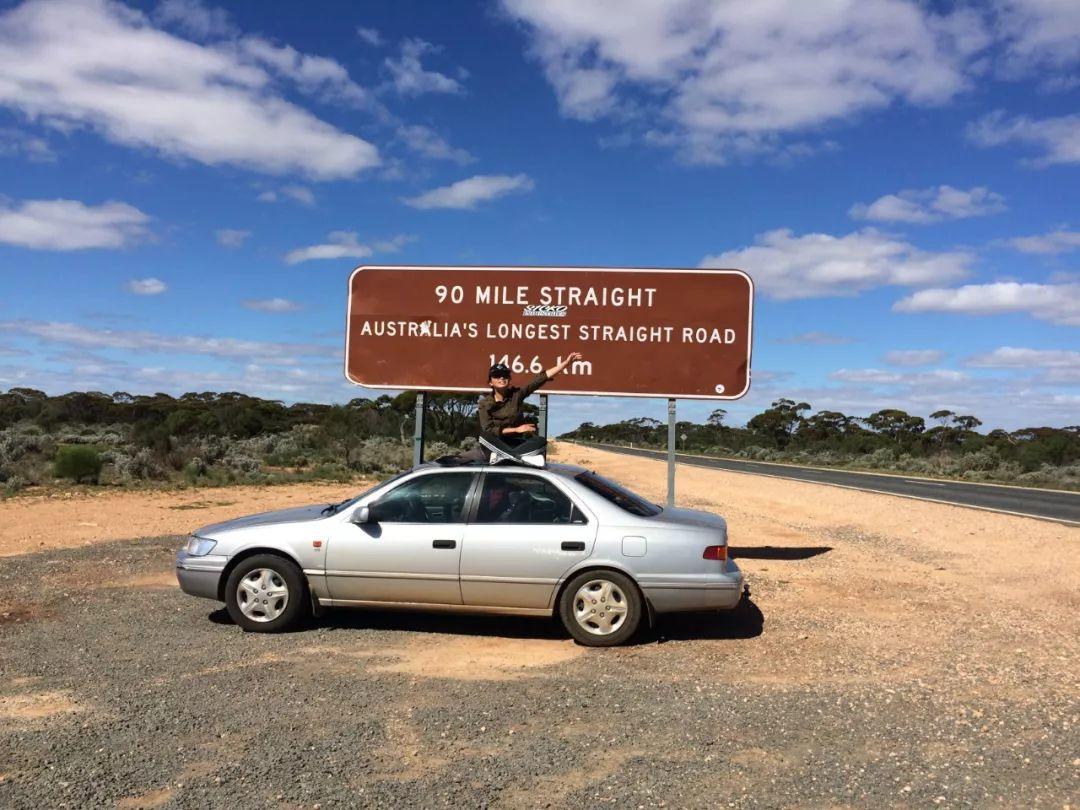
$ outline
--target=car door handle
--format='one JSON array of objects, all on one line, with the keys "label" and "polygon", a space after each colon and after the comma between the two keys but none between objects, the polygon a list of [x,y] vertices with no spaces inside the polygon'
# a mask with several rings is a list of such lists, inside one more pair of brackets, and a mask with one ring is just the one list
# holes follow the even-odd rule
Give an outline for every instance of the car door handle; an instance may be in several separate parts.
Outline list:
[{"label": "car door handle", "polygon": [[456,540],[448,539],[437,539],[432,542],[432,547],[436,549],[452,549],[456,548]]},{"label": "car door handle", "polygon": [[585,551],[585,543],[582,541],[563,541],[561,544],[561,549],[565,551]]}]

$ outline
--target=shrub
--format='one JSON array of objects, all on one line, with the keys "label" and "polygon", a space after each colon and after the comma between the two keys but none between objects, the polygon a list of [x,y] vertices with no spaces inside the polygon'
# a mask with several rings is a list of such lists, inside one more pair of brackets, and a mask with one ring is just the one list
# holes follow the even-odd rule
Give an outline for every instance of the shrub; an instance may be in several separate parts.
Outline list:
[{"label": "shrub", "polygon": [[46,443],[39,429],[35,426],[14,426],[0,431],[0,464],[16,461],[28,454],[41,451]]},{"label": "shrub", "polygon": [[[411,466],[412,460],[412,448],[410,443],[403,443],[397,440],[384,438],[369,438],[357,444],[350,466],[354,470],[366,473],[389,473],[396,472]],[[435,458],[434,449],[428,449],[428,456]]]},{"label": "shrub", "polygon": [[966,453],[959,458],[959,464],[960,468],[965,474],[969,472],[985,472],[993,470],[998,467],[1001,460],[996,449],[992,447],[988,447],[972,453]]},{"label": "shrub", "polygon": [[63,445],[58,449],[54,461],[53,470],[54,476],[61,478],[68,478],[79,484],[85,479],[97,484],[104,462],[101,455],[96,448],[86,445]]},{"label": "shrub", "polygon": [[228,469],[239,473],[250,474],[258,472],[261,466],[261,462],[258,458],[246,455],[240,452],[231,451],[224,457],[223,462]]},{"label": "shrub", "polygon": [[151,451],[145,447],[136,451],[133,455],[117,454],[115,461],[116,473],[121,480],[128,483],[136,481],[159,479],[166,477],[166,472],[155,459]]},{"label": "shrub", "polygon": [[888,468],[893,466],[896,462],[897,458],[895,453],[890,448],[878,448],[864,459],[864,462],[867,466],[877,468]]},{"label": "shrub", "polygon": [[28,482],[20,476],[15,475],[6,478],[3,482],[2,487],[0,491],[6,496],[14,495],[27,485]]}]

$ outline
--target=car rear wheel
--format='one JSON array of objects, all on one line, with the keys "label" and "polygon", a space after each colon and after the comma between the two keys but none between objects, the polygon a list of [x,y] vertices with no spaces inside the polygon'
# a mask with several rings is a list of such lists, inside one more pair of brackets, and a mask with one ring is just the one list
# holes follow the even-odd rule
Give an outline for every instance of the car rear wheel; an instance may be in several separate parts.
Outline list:
[{"label": "car rear wheel", "polygon": [[307,590],[302,572],[290,561],[274,555],[256,555],[242,561],[231,573],[227,581],[225,591],[227,611],[236,624],[245,630],[255,632],[278,632],[295,626],[305,614]]},{"label": "car rear wheel", "polygon": [[578,643],[587,646],[605,647],[618,645],[629,639],[638,628],[643,608],[642,599],[636,586],[627,576],[616,571],[585,571],[572,579],[562,593],[559,607],[560,617],[567,630]]}]

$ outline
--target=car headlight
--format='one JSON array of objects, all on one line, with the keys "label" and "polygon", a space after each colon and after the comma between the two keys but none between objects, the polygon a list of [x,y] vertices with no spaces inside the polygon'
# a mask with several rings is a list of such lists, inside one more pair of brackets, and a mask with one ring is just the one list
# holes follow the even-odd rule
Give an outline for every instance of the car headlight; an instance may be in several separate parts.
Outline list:
[{"label": "car headlight", "polygon": [[206,556],[216,545],[216,541],[192,535],[189,539],[185,547],[185,551],[192,556]]}]

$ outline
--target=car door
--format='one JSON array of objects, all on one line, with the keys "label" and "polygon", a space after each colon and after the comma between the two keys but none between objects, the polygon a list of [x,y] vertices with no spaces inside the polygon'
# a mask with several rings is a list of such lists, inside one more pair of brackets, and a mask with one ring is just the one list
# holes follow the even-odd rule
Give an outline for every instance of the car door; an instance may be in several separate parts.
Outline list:
[{"label": "car door", "polygon": [[596,533],[596,521],[564,489],[548,478],[527,472],[488,472],[484,476],[466,528],[461,560],[461,586],[463,602],[468,605],[542,609],[548,606],[555,586],[564,573],[575,563],[591,554]]},{"label": "car door", "polygon": [[407,480],[379,496],[375,502],[368,504],[370,520],[363,524],[344,522],[339,525],[328,545],[326,561],[326,580],[330,597],[335,600],[443,604],[461,604],[459,564],[470,492],[476,478],[476,472],[433,472]]}]

